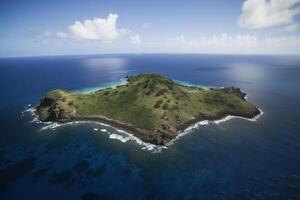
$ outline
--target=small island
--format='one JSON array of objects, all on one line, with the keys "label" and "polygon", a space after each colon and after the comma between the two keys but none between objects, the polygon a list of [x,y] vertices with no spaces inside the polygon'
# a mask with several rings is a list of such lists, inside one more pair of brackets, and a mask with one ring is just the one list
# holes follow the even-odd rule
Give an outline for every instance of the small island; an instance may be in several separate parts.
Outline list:
[{"label": "small island", "polygon": [[247,102],[245,98],[246,94],[241,92],[239,88],[230,87],[226,88],[204,88],[192,86],[186,86],[164,77],[158,74],[146,73],[127,77],[127,83],[116,87],[103,89],[90,93],[79,93],[58,89],[50,91],[41,100],[40,104],[36,110],[39,120],[46,122],[52,121],[62,123],[73,121],[84,121],[89,120],[104,123],[126,131],[132,134],[145,142],[157,145],[164,145],[177,136],[182,131],[193,124],[203,120],[215,120],[223,118],[229,115],[252,118],[261,113],[256,107]]}]

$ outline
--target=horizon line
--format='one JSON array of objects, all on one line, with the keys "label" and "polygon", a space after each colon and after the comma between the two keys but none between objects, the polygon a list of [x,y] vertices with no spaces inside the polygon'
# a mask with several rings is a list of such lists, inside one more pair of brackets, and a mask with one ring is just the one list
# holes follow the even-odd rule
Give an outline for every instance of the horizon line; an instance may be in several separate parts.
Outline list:
[{"label": "horizon line", "polygon": [[44,55],[31,55],[11,56],[0,56],[0,59],[13,58],[26,58],[45,57],[63,57],[82,56],[92,56],[111,55],[111,56],[116,55],[163,55],[207,55],[211,56],[215,55],[232,56],[300,56],[300,53],[294,53],[296,54],[290,53],[268,53],[264,54],[260,53],[240,53],[242,54],[234,53],[190,53],[178,52],[180,53],[172,52],[150,53],[136,53],[130,52],[132,53],[100,53],[80,54],[56,54],[50,55],[52,54]]}]

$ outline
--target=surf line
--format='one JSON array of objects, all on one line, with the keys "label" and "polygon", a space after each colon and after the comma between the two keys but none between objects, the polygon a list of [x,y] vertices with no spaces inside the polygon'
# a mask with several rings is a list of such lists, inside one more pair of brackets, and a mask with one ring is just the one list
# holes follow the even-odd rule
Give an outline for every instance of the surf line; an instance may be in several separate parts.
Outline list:
[{"label": "surf line", "polygon": [[[105,129],[101,129],[101,133],[102,132],[109,134],[109,138],[114,140],[118,140],[124,143],[131,141],[135,141],[138,145],[142,146],[141,150],[146,150],[155,153],[160,153],[164,149],[168,149],[168,147],[176,142],[180,138],[190,133],[195,129],[200,128],[198,127],[208,125],[211,123],[220,124],[235,118],[244,119],[250,121],[257,121],[264,113],[262,109],[258,108],[260,112],[258,115],[252,118],[246,118],[238,116],[230,115],[224,117],[224,118],[216,120],[206,120],[200,121],[188,127],[183,131],[178,134],[175,138],[171,140],[166,144],[162,146],[160,145],[155,145],[150,143],[144,142],[140,139],[136,137],[132,134],[128,132],[100,122],[92,121],[76,121],[64,123],[50,122],[43,122],[39,120],[37,114],[35,114],[36,108],[29,104],[23,108],[26,109],[20,113],[24,116],[24,113],[29,112],[34,117],[31,123],[37,123],[46,125],[39,130],[45,130],[47,129],[56,130],[56,128],[66,125],[69,125],[83,123],[88,123],[99,124],[103,126],[112,128],[118,132],[127,135],[125,136],[119,134],[111,133]],[[99,128],[94,128],[93,131],[99,131]]]}]

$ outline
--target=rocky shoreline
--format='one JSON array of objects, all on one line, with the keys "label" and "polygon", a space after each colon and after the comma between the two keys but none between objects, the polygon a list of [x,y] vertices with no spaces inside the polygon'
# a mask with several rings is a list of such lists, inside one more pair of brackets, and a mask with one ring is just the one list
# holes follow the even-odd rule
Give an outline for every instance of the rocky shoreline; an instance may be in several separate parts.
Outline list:
[{"label": "rocky shoreline", "polygon": [[[257,108],[255,113],[241,115],[241,113],[236,113],[228,112],[220,113],[216,116],[209,117],[199,116],[177,127],[177,131],[173,133],[170,137],[166,137],[162,138],[161,135],[157,134],[153,131],[147,131],[136,127],[130,124],[123,123],[113,119],[108,118],[104,116],[98,115],[87,117],[76,118],[62,119],[57,119],[52,121],[59,123],[65,123],[79,121],[93,121],[103,123],[118,129],[120,129],[132,134],[146,143],[163,146],[178,136],[180,132],[182,132],[189,127],[199,122],[207,120],[210,121],[221,120],[228,116],[232,116],[241,117],[249,119],[252,119],[261,114],[261,111]],[[36,107],[35,113],[38,117],[40,121],[44,121],[39,118],[38,107]]]},{"label": "rocky shoreline", "polygon": [[238,113],[228,112],[220,113],[216,116],[212,116],[210,117],[206,116],[204,119],[203,116],[200,116],[194,119],[189,121],[178,127],[179,131],[183,131],[187,128],[201,121],[206,121],[204,120],[210,121],[214,121],[223,119],[228,116],[242,117],[243,118],[252,119],[261,114],[261,111],[258,109],[256,109],[256,112],[248,114],[244,114]]}]

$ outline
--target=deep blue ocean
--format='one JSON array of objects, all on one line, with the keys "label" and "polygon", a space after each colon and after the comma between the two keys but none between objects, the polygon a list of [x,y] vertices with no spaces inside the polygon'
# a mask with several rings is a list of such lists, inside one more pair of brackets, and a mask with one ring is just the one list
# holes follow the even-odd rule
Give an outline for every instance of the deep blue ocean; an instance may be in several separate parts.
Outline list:
[{"label": "deep blue ocean", "polygon": [[[106,55],[6,58],[0,58],[0,199],[24,199],[28,200],[77,199],[148,199],[152,200],[161,199],[240,199],[268,199],[273,200],[300,199],[300,56],[254,56],[171,54],[153,54],[136,55]],[[179,80],[192,84],[217,87],[228,86],[238,87],[248,94],[248,100],[263,110],[264,114],[256,121],[251,121],[235,118],[219,124],[211,123],[198,127],[160,152],[149,151],[133,140],[123,142],[111,136],[120,133],[115,129],[94,123],[82,123],[49,128],[44,124],[35,122],[33,114],[24,111],[38,105],[41,96],[45,95],[47,91],[58,88],[76,91],[86,91],[121,81],[124,76],[143,72],[156,72],[175,80]]]}]

